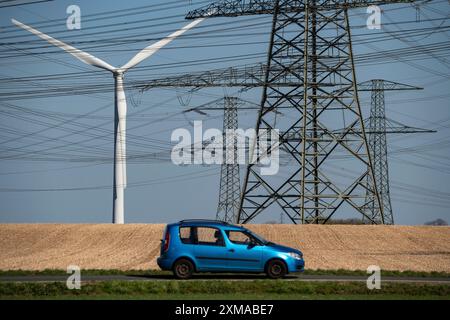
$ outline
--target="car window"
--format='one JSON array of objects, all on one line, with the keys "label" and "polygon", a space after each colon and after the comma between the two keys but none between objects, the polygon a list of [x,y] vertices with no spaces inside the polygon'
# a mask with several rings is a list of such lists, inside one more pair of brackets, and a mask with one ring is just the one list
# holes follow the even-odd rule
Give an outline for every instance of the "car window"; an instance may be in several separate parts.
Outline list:
[{"label": "car window", "polygon": [[231,243],[237,244],[248,245],[248,244],[257,242],[255,238],[248,234],[241,231],[233,231],[229,230],[231,231],[226,231],[227,236]]},{"label": "car window", "polygon": [[209,245],[224,246],[224,240],[222,234],[219,229],[210,227],[197,227],[198,240],[198,244],[201,245]]},{"label": "car window", "polygon": [[268,241],[259,235],[254,233],[249,230],[246,230],[246,231],[250,236],[255,238],[258,242],[262,244],[267,244],[271,242],[269,241]]},{"label": "car window", "polygon": [[192,227],[180,227],[179,233],[180,237],[180,240],[185,244],[194,244],[197,242],[197,238],[195,232]]},{"label": "car window", "polygon": [[225,246],[224,240],[222,234],[219,229],[211,227],[191,227],[185,226],[187,227],[180,227],[179,233],[180,239],[184,244],[208,245]]}]

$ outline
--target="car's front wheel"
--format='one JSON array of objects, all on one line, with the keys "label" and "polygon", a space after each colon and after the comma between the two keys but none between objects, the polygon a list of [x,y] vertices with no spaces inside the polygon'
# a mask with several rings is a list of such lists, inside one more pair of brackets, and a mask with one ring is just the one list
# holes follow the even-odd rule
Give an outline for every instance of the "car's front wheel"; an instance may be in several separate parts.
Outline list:
[{"label": "car's front wheel", "polygon": [[187,279],[191,278],[194,271],[194,266],[192,262],[190,260],[186,259],[179,259],[174,263],[173,268],[173,272],[176,278],[181,279]]},{"label": "car's front wheel", "polygon": [[266,269],[266,273],[268,277],[274,279],[278,279],[284,277],[287,273],[286,265],[281,261],[279,260],[272,260],[268,262]]}]

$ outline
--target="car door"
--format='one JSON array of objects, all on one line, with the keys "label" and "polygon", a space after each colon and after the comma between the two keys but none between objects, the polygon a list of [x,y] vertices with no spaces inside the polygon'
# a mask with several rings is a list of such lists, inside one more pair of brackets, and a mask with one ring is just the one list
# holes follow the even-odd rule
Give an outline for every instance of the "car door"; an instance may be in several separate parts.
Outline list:
[{"label": "car door", "polygon": [[197,263],[197,268],[201,271],[226,271],[228,267],[227,260],[227,248],[225,244],[223,232],[219,229],[214,227],[197,227],[196,231],[197,233],[197,242],[194,248],[194,252]]},{"label": "car door", "polygon": [[227,244],[228,248],[228,265],[230,270],[235,271],[263,271],[264,266],[262,265],[263,247],[249,234],[243,231],[236,230],[226,230],[226,234],[228,242]]}]

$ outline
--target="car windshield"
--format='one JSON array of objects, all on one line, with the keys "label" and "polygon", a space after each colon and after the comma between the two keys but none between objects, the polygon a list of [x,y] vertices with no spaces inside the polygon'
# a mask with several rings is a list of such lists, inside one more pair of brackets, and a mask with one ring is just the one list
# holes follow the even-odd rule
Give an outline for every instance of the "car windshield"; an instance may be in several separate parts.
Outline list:
[{"label": "car windshield", "polygon": [[255,238],[262,243],[266,245],[266,244],[271,243],[262,237],[254,233],[247,229],[246,232],[247,232]]}]

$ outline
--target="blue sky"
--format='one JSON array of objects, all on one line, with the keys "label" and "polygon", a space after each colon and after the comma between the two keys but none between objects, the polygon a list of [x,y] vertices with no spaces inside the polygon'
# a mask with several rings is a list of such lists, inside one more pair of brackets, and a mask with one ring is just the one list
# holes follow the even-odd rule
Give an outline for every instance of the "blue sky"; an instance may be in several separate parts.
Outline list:
[{"label": "blue sky", "polygon": [[[0,222],[46,222],[110,223],[112,210],[113,96],[113,79],[110,73],[96,70],[19,29],[13,29],[10,21],[13,17],[89,52],[116,66],[124,64],[143,47],[187,23],[183,18],[188,11],[202,5],[207,1],[145,1],[59,1],[0,9],[1,66],[0,75],[0,129],[0,214]],[[450,222],[450,165],[450,101],[450,52],[431,54],[426,58],[402,62],[402,56],[356,65],[358,82],[378,78],[425,87],[423,91],[385,93],[387,117],[412,126],[439,130],[434,134],[388,136],[391,191],[395,218],[398,224],[420,224],[440,217]],[[214,218],[217,208],[220,166],[193,166],[177,167],[169,161],[146,160],[129,161],[125,211],[125,218],[127,223],[146,223],[167,222],[184,218]],[[146,80],[162,76],[265,61],[271,19],[267,15],[254,17],[218,18],[205,21],[192,33],[205,31],[205,36],[182,37],[126,75],[126,82]],[[189,128],[192,120],[204,120],[207,127],[221,128],[222,114],[212,110],[206,118],[196,114],[182,114],[183,110],[229,95],[238,95],[242,98],[256,103],[260,102],[261,92],[258,88],[242,93],[230,88],[201,90],[190,95],[183,89],[152,90],[141,95],[137,90],[128,90],[128,112],[129,156],[171,150],[170,134],[176,128]],[[449,40],[449,31],[433,31],[433,27],[449,28],[450,6],[449,1],[436,0],[420,9],[420,21],[416,21],[416,10],[408,5],[384,6],[382,30],[368,30],[364,27],[367,16],[364,8],[351,10],[355,55],[418,45],[435,45]],[[100,85],[107,89],[97,93],[25,99],[2,97],[9,92],[78,87]],[[68,30],[65,23],[67,6],[77,4],[81,10],[81,30]],[[254,127],[256,112],[247,110],[239,114],[240,128]],[[361,104],[365,117],[369,114],[370,100],[368,93],[361,93]],[[407,31],[420,28],[431,31],[409,36]],[[278,216],[262,216],[256,222],[277,220]],[[355,213],[342,213],[342,217],[355,217]],[[12,78],[23,78],[29,81],[8,81]],[[405,34],[394,32],[405,29]]]}]

